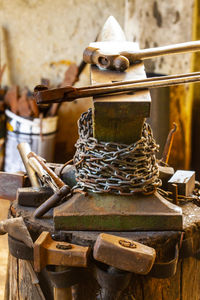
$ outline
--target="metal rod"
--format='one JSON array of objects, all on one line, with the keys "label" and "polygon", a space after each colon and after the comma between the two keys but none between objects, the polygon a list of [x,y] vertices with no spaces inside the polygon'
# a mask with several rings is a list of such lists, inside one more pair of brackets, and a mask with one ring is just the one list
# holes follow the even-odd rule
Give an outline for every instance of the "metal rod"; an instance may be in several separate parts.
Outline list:
[{"label": "metal rod", "polygon": [[171,86],[172,85],[176,85],[200,81],[200,72],[193,73],[183,74],[177,75],[165,76],[161,77],[147,78],[140,80],[129,81],[125,81],[103,85],[98,85],[79,88],[69,87],[58,89],[45,90],[37,91],[35,96],[38,104],[44,104],[48,103],[72,101],[75,99],[79,98],[104,96],[112,94],[116,94],[130,92],[135,92],[141,90],[149,89],[154,88]]},{"label": "metal rod", "polygon": [[177,127],[176,123],[173,123],[173,127],[170,131],[167,138],[166,143],[164,147],[163,154],[162,153],[162,158],[161,160],[165,163],[167,164],[169,159],[170,154],[173,142],[175,131],[176,133]]},{"label": "metal rod", "polygon": [[125,52],[120,52],[120,54],[125,56],[135,61],[137,60],[148,59],[164,55],[168,55],[175,54],[191,52],[200,51],[200,41],[192,41],[188,42],[170,45],[159,47],[144,49],[134,52],[135,51]]}]

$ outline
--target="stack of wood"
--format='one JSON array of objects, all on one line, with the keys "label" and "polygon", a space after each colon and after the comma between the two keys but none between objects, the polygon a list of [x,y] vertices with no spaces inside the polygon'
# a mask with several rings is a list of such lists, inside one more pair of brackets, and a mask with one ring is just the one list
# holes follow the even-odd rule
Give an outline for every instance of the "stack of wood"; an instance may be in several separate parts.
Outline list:
[{"label": "stack of wood", "polygon": [[[55,116],[57,113],[59,108],[59,104],[55,104],[43,106],[38,106],[35,100],[34,93],[27,88],[23,88],[20,92],[19,86],[16,85],[9,88],[6,93],[2,91],[2,97],[5,101],[0,101],[0,110],[5,108],[4,106],[9,109],[13,113],[25,118],[29,118],[50,117]],[[73,85],[77,81],[78,77],[79,69],[76,64],[71,64],[65,73],[63,81],[58,87],[63,87],[69,85]],[[41,84],[46,86],[49,88],[51,87],[49,79],[42,79]],[[1,96],[1,89],[0,91],[0,98]]]}]

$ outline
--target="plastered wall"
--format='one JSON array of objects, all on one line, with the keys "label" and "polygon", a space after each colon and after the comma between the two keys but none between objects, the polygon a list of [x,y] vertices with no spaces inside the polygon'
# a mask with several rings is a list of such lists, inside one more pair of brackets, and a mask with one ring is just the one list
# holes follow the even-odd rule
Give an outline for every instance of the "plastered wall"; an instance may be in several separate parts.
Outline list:
[{"label": "plastered wall", "polygon": [[7,37],[9,63],[12,83],[18,84],[21,86],[28,86],[32,89],[40,80],[41,76],[49,78],[54,85],[61,82],[65,68],[72,62],[80,62],[83,50],[89,43],[94,40],[98,32],[105,21],[110,14],[114,15],[123,26],[124,18],[124,0],[111,1],[107,0],[44,0],[0,0],[0,24],[6,29]]},{"label": "plastered wall", "polygon": [[[5,40],[1,35],[1,65],[7,59],[8,68],[2,83],[17,84],[21,87],[27,86],[31,89],[40,82],[41,77],[49,78],[54,86],[62,81],[64,71],[71,62],[80,63],[83,50],[90,42],[95,40],[96,36],[102,27],[109,15],[113,15],[125,30],[128,40],[139,42],[141,48],[152,47],[187,41],[193,39],[193,14],[195,1],[175,0],[171,1],[161,0],[87,0],[0,0],[0,24],[5,30]],[[190,159],[190,145],[191,133],[190,129],[192,100],[191,91],[187,86],[178,90],[172,90],[171,113],[171,122],[177,121],[180,129],[176,137],[175,148],[176,154],[173,163],[178,162],[179,167],[188,167]],[[73,146],[77,138],[77,120],[82,112],[87,110],[91,105],[91,100],[80,100],[75,103],[65,103],[59,113],[59,128],[57,146],[57,157],[63,157],[67,152],[66,159],[70,157],[74,150]],[[191,56],[189,54],[156,59],[146,62],[146,71],[154,71],[159,73],[172,74],[184,72],[189,72],[192,68]],[[89,84],[89,74],[87,70],[82,75],[79,85]]]}]

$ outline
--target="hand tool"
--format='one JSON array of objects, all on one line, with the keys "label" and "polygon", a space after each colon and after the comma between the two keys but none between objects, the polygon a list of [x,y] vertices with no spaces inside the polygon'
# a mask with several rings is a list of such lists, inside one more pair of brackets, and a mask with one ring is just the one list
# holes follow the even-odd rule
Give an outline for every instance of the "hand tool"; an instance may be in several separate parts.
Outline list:
[{"label": "hand tool", "polygon": [[[76,64],[71,64],[65,73],[65,77],[60,87],[63,87],[68,85],[72,85],[78,80],[80,73],[79,74],[79,69]],[[47,114],[49,116],[55,116],[58,112],[60,105],[56,103],[50,107],[50,108]]]},{"label": "hand tool", "polygon": [[177,125],[174,121],[173,126],[173,127],[170,131],[167,138],[164,148],[162,155],[161,162],[164,162],[166,165],[168,162],[169,158],[173,142],[175,131],[176,133],[177,127]]},{"label": "hand tool", "polygon": [[[145,59],[149,59],[165,55],[191,52],[200,51],[200,41],[189,41],[191,42],[182,43],[171,45],[160,47],[153,48],[143,49],[137,51],[131,50],[133,51],[123,51],[111,53],[109,50],[105,50],[101,49],[101,43],[99,43],[100,48],[90,46],[85,49],[83,54],[83,58],[85,62],[91,64],[95,64],[101,68],[110,69],[114,69],[118,71],[124,71],[132,64]],[[102,42],[102,46],[105,47],[103,44]],[[95,42],[93,45],[95,46]]]},{"label": "hand tool", "polygon": [[[47,166],[42,159],[33,152],[28,153],[29,164],[30,162],[34,168],[37,165],[38,172],[40,173],[40,177],[43,178],[44,182],[47,182],[49,186],[53,188],[54,194],[37,208],[34,213],[34,217],[38,218],[42,216],[59,202],[66,196],[70,193],[71,190],[69,186],[67,185]],[[33,165],[33,161],[34,159],[34,163]]]},{"label": "hand tool", "polygon": [[93,257],[97,260],[101,262],[114,267],[121,270],[135,273],[144,275],[149,273],[152,267],[155,260],[156,254],[155,250],[152,248],[137,242],[124,238],[117,236],[104,233],[100,233],[96,241],[94,246]]},{"label": "hand tool", "polygon": [[29,144],[24,142],[25,143],[19,143],[17,147],[23,162],[28,175],[29,179],[31,183],[32,187],[38,187],[39,189],[40,185],[38,179],[35,172],[30,166],[28,162],[28,158],[27,156],[31,151],[30,145]]},{"label": "hand tool", "polygon": [[34,268],[36,272],[40,272],[46,265],[67,266],[74,267],[87,267],[88,261],[88,257],[90,252],[90,248],[72,244],[71,243],[54,241],[51,237],[50,232],[42,232],[38,239],[34,242]]},{"label": "hand tool", "polygon": [[31,167],[36,173],[45,186],[47,186],[51,187],[54,192],[56,192],[58,191],[58,187],[57,186],[50,175],[46,172],[41,165],[36,159],[35,157],[30,157],[29,159],[28,157],[28,162]]},{"label": "hand tool", "polygon": [[34,90],[37,104],[42,104],[55,103],[68,102],[72,101],[78,98],[92,97],[96,96],[97,97],[118,94],[125,94],[129,92],[134,92],[142,90],[181,84],[188,83],[196,82],[200,81],[200,72],[194,72],[185,74],[173,75],[158,77],[148,78],[136,80],[119,82],[104,84],[83,87],[77,88],[70,86],[54,89],[50,89],[40,86],[36,86]]},{"label": "hand tool", "polygon": [[178,188],[178,194],[181,195],[187,196],[191,195],[195,187],[195,172],[193,171],[177,170],[173,176],[172,176],[168,182],[168,187],[171,191],[171,185],[173,184],[177,184]]},{"label": "hand tool", "polygon": [[39,206],[51,196],[53,195],[53,191],[52,190],[50,187],[25,187],[21,188],[18,188],[17,193],[17,197],[16,197],[18,205],[29,207],[37,207]]}]

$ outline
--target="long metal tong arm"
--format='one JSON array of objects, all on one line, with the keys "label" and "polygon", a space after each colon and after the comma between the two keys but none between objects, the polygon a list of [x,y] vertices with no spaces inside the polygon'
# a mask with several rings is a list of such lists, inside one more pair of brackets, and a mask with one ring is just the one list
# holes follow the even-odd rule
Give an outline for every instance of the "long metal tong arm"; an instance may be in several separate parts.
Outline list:
[{"label": "long metal tong arm", "polygon": [[96,85],[79,88],[75,88],[70,86],[63,88],[51,89],[49,90],[46,88],[42,90],[36,86],[35,91],[35,95],[37,104],[44,104],[62,102],[69,102],[79,98],[104,96],[112,94],[117,94],[131,92],[135,92],[141,90],[163,87],[188,83],[200,81],[200,72],[194,72],[196,73],[191,73],[175,75],[158,77],[150,78],[146,78],[138,80],[130,81],[125,81],[107,84]]}]

